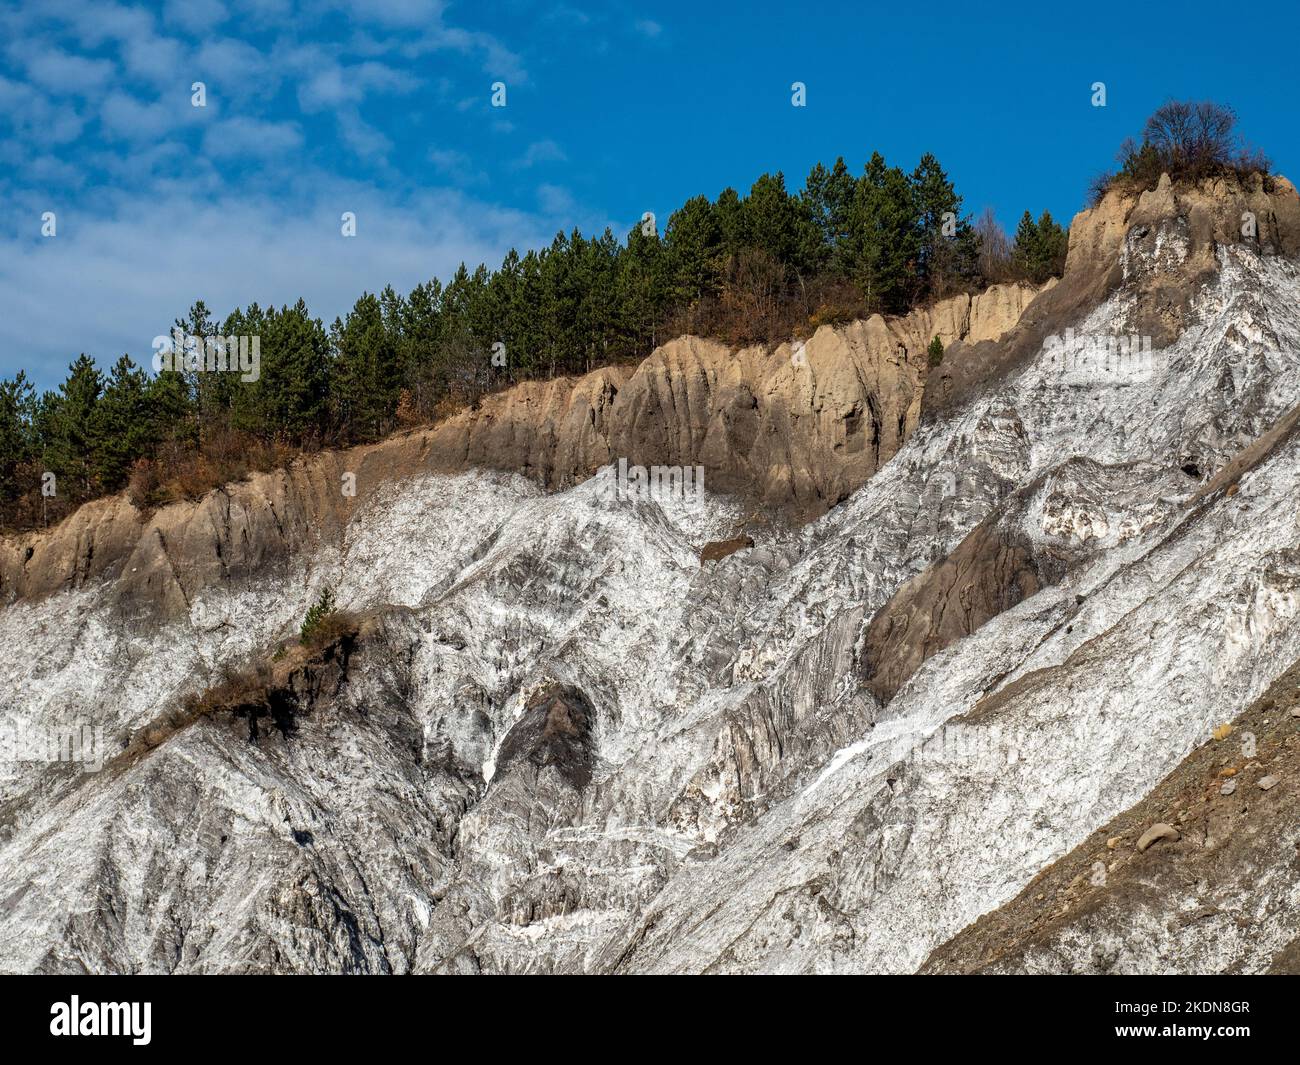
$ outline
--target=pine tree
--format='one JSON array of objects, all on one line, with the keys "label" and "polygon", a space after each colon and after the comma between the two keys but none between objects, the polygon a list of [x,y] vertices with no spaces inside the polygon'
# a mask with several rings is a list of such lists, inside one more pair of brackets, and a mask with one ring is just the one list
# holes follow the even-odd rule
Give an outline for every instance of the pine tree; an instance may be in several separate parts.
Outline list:
[{"label": "pine tree", "polygon": [[1012,255],[1013,263],[1020,274],[1035,283],[1044,283],[1050,276],[1058,275],[1063,271],[1068,241],[1068,231],[1056,224],[1048,211],[1044,211],[1036,223],[1029,212],[1025,211],[1017,229]]},{"label": "pine tree", "polygon": [[[734,338],[771,339],[799,326],[815,300],[835,311],[854,302],[840,291],[845,280],[858,286],[870,310],[899,314],[920,300],[967,284],[978,276],[981,238],[961,215],[961,199],[936,159],[927,154],[909,176],[876,153],[856,179],[840,157],[831,168],[816,164],[798,195],[791,195],[780,172],[761,175],[744,198],[728,187],[713,201],[697,195],[670,215],[661,235],[634,227],[623,242],[608,230],[588,238],[575,228],[539,250],[509,251],[498,270],[461,265],[445,286],[436,278],[401,297],[391,286],[376,295],[366,294],[327,330],[300,299],[294,306],[235,309],[220,326],[224,337],[259,337],[260,378],[241,382],[235,351],[223,373],[208,370],[203,342],[216,332],[208,306],[197,300],[177,325],[200,342],[188,361],[182,349],[179,368],[149,377],[124,356],[105,381],[83,355],[58,391],[37,397],[25,379],[0,383],[0,479],[0,505],[21,503],[14,480],[25,462],[57,471],[61,498],[80,498],[122,483],[134,457],[164,449],[184,481],[230,470],[231,449],[247,449],[244,434],[311,447],[323,437],[345,444],[378,438],[402,419],[434,417],[445,398],[473,403],[488,386],[528,376],[583,372],[620,358],[645,355],[670,328],[703,329]],[[1011,266],[990,239],[986,269],[1039,280],[1061,269],[1068,234],[1045,213],[1037,222],[1025,215]],[[185,453],[197,447],[210,462],[184,465]],[[505,344],[505,365],[492,362],[495,343]]]},{"label": "pine tree", "polygon": [[335,371],[330,383],[330,404],[337,426],[345,439],[359,441],[376,439],[391,429],[400,391],[400,363],[397,346],[386,325],[380,299],[367,292],[356,303],[344,322],[336,320],[332,338],[336,353]]},{"label": "pine tree", "polygon": [[[669,298],[676,304],[689,306],[716,291],[720,272],[720,259],[723,247],[723,233],[719,214],[704,196],[698,196],[689,200],[670,217],[665,233],[664,250]],[[738,223],[733,221],[732,229],[738,228]]]},{"label": "pine tree", "polygon": [[230,411],[234,401],[234,374],[207,371],[208,354],[204,347],[207,339],[216,335],[216,325],[210,311],[202,300],[197,300],[184,317],[176,319],[174,325],[185,336],[197,338],[194,351],[184,350],[173,354],[173,368],[182,368],[189,393],[193,400],[193,415],[195,419],[195,432],[200,442],[225,432],[230,423]]},{"label": "pine tree", "polygon": [[748,241],[748,235],[745,231],[745,216],[742,199],[734,188],[728,187],[721,192],[712,206],[712,212],[718,228],[720,251],[717,266],[720,275],[725,259],[736,256]]},{"label": "pine tree", "polygon": [[90,358],[83,353],[71,364],[68,378],[60,385],[58,394],[47,405],[45,469],[56,473],[61,496],[78,501],[94,497],[97,489],[93,473],[98,460],[95,451],[95,412],[103,390],[103,377]]},{"label": "pine tree", "polygon": [[1039,219],[1037,225],[1044,269],[1044,275],[1039,279],[1044,281],[1050,276],[1060,276],[1063,272],[1068,249],[1068,229],[1056,223],[1049,212],[1045,210]]},{"label": "pine tree", "polygon": [[1013,264],[1026,276],[1032,276],[1033,269],[1041,257],[1037,226],[1030,212],[1026,209],[1017,227],[1012,250]]},{"label": "pine tree", "polygon": [[114,365],[99,401],[95,406],[90,427],[92,443],[92,477],[101,490],[115,491],[124,485],[132,463],[147,454],[157,442],[149,394],[149,378],[125,353]]},{"label": "pine tree", "polygon": [[24,488],[19,479],[23,466],[31,459],[33,451],[32,418],[36,401],[34,388],[21,369],[14,379],[0,381],[0,520],[6,520],[12,507],[23,494]]},{"label": "pine tree", "polygon": [[848,276],[845,258],[857,181],[850,173],[841,156],[829,170],[819,163],[810,172],[801,195],[804,207],[818,234],[817,250],[805,253],[807,258],[818,266],[827,268],[839,276]]},{"label": "pine tree", "polygon": [[[255,301],[245,309],[232,312],[221,326],[226,337],[247,337],[251,356],[254,337],[258,339],[259,363],[259,380],[245,383],[241,374],[229,370],[219,375],[225,379],[219,383],[213,382],[206,390],[209,402],[200,414],[203,424],[203,436],[206,440],[229,427],[269,439],[277,435],[275,426],[268,423],[264,408],[265,380],[268,373],[275,376],[276,353],[266,344],[270,321],[275,313],[273,308],[265,310]],[[239,366],[238,348],[227,353],[227,367],[234,368]]]},{"label": "pine tree", "polygon": [[936,158],[927,152],[910,177],[920,230],[918,267],[920,296],[942,296],[974,283],[978,277],[978,240],[968,219],[961,216],[962,200]]},{"label": "pine tree", "polygon": [[944,356],[944,345],[937,335],[932,338],[932,340],[927,348],[927,359],[929,367],[933,369],[941,364]]},{"label": "pine tree", "polygon": [[615,304],[616,290],[617,260],[620,244],[607,227],[601,235],[582,242],[579,234],[577,243],[578,274],[577,281],[581,295],[578,305],[579,322],[578,327],[579,339],[584,359],[583,372],[589,372],[597,365],[607,362],[616,343],[619,317]]},{"label": "pine tree", "polygon": [[665,303],[664,247],[657,232],[647,236],[638,223],[629,233],[625,249],[619,256],[615,284],[615,299],[620,317],[619,329],[624,354],[653,349],[659,342],[660,313]]},{"label": "pine tree", "polygon": [[888,313],[901,313],[909,307],[919,291],[920,233],[912,186],[903,172],[895,167],[888,167],[879,152],[873,154],[857,186],[851,218],[849,243],[852,274],[870,308]]},{"label": "pine tree", "polygon": [[194,401],[184,374],[178,371],[164,370],[151,379],[147,389],[153,436],[160,441],[173,441],[184,447],[195,447],[198,441],[197,424],[194,409]]},{"label": "pine tree", "polygon": [[335,598],[331,588],[325,587],[316,602],[307,611],[300,629],[300,639],[302,643],[309,644],[323,631],[324,627],[335,612]]},{"label": "pine tree", "polygon": [[774,175],[764,174],[754,184],[749,195],[742,203],[740,228],[745,246],[760,250],[795,274],[807,275],[815,265],[813,258],[818,242],[816,224],[797,199],[790,197],[786,190],[783,175],[779,172]]},{"label": "pine tree", "polygon": [[516,348],[510,351],[511,363],[522,373],[529,375],[540,374],[544,368],[546,336],[542,316],[545,303],[544,256],[535,250],[529,250],[520,261],[520,284],[512,317],[512,330],[516,340]]},{"label": "pine tree", "polygon": [[318,437],[325,419],[329,381],[329,341],[322,322],[312,318],[304,301],[300,299],[294,306],[269,311],[260,329],[260,376],[257,382],[243,385],[256,393],[257,431],[266,438],[280,436],[299,444]]},{"label": "pine tree", "polygon": [[[512,248],[507,254],[500,269],[490,276],[487,287],[486,302],[489,308],[493,334],[489,350],[493,357],[489,359],[488,376],[494,381],[513,380],[523,354],[520,342],[520,319],[524,281],[522,263],[516,250]],[[495,349],[491,347],[497,343],[503,344],[504,365],[498,365]]]}]

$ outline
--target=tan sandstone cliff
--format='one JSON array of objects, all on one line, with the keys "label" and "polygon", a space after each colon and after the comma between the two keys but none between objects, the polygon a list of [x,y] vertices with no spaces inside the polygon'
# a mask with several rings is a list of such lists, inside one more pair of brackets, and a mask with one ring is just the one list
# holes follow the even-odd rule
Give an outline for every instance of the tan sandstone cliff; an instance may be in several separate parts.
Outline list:
[{"label": "tan sandstone cliff", "polygon": [[[918,422],[927,373],[926,347],[935,335],[946,345],[992,341],[1013,326],[1037,293],[1030,285],[1000,285],[973,297],[963,294],[899,318],[874,317],[839,327],[822,326],[806,343],[733,350],[720,343],[687,335],[662,346],[635,368],[604,367],[585,376],[519,384],[435,426],[342,452],[325,452],[147,515],[120,495],[86,504],[54,529],[0,539],[0,601],[40,596],[102,577],[117,577],[115,592],[125,613],[183,614],[195,592],[214,582],[246,576],[320,543],[337,541],[352,511],[381,485],[428,470],[453,472],[475,467],[521,472],[551,489],[572,485],[621,457],[634,464],[703,465],[709,490],[737,492],[802,520],[822,513],[871,477],[900,447]],[[345,496],[341,490],[345,473],[355,474],[356,496]]]},{"label": "tan sandstone cliff", "polygon": [[[1300,197],[1285,178],[1215,179],[1191,188],[1161,185],[1137,196],[1114,192],[1073,220],[1065,277],[1042,288],[999,284],[976,296],[960,295],[896,319],[877,316],[838,327],[824,326],[804,343],[733,350],[718,342],[687,336],[660,347],[633,370],[610,366],[578,378],[523,383],[439,424],[348,451],[317,454],[153,514],[140,513],[123,495],[88,503],[54,529],[0,539],[0,601],[49,593],[106,575],[121,576],[116,593],[126,609],[184,611],[192,593],[214,581],[247,575],[316,543],[336,540],[354,508],[379,486],[424,470],[455,471],[478,467],[519,472],[552,489],[574,484],[621,456],[634,464],[703,465],[709,489],[743,494],[800,520],[819,516],[862,484],[899,449],[923,416],[940,417],[1020,365],[1054,332],[1109,293],[1143,257],[1125,254],[1155,242],[1162,223],[1173,219],[1187,237],[1187,254],[1176,270],[1153,273],[1140,288],[1138,318],[1159,343],[1177,333],[1198,280],[1212,271],[1220,243],[1250,240],[1266,253],[1300,253]],[[937,371],[928,370],[925,349],[935,335],[945,344],[947,355]],[[356,474],[356,497],[342,495],[343,474]],[[1254,220],[1254,235],[1242,232],[1245,212]]]},{"label": "tan sandstone cliff", "polygon": [[[1216,268],[1217,248],[1223,244],[1250,243],[1263,254],[1300,255],[1300,197],[1289,180],[1279,176],[1226,177],[1207,179],[1194,186],[1174,185],[1165,174],[1155,189],[1135,194],[1115,187],[1096,206],[1076,214],[1070,226],[1066,267],[1060,283],[1050,283],[1008,334],[995,343],[982,338],[967,338],[945,361],[926,389],[925,410],[937,418],[965,403],[970,396],[1023,365],[1046,340],[1100,302],[1134,271],[1139,271],[1138,302],[1132,317],[1136,332],[1151,336],[1156,347],[1163,347],[1177,337],[1193,296]],[[1183,239],[1157,248],[1162,233]]]}]

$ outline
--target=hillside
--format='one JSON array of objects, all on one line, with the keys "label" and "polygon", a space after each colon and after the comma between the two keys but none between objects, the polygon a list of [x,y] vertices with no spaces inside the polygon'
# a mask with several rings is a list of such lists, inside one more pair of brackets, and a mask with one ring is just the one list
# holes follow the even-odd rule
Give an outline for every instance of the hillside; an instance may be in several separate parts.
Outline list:
[{"label": "hillside", "polygon": [[[1044,287],[1002,286],[899,316],[823,327],[802,347],[734,349],[688,336],[663,345],[638,367],[518,386],[434,427],[314,458],[148,514],[121,496],[88,503],[57,528],[0,543],[0,640],[25,652],[0,665],[0,724],[103,728],[103,768],[21,762],[0,792],[0,970],[50,972],[914,972],[921,969],[1081,970],[1166,971],[1264,971],[1292,965],[1300,883],[1293,752],[1300,729],[1277,685],[1300,655],[1296,498],[1300,498],[1300,197],[1286,180],[1253,177],[1114,191],[1073,220],[1064,277]],[[1241,768],[1241,792],[1274,774],[1264,800],[1203,812],[1212,730],[1233,720],[1259,734],[1258,768]],[[704,467],[704,499],[610,499],[594,472],[616,461]],[[1251,875],[1198,877],[1195,865],[1224,833],[1191,827],[1224,816]],[[1075,878],[1108,831],[1124,836],[1102,900],[1084,903]],[[303,615],[327,586],[348,615],[318,643],[297,644]],[[1184,825],[1181,842],[1136,852],[1127,842],[1159,816]],[[1114,939],[1088,913],[1139,913],[1131,932]],[[1251,930],[1208,952],[1205,930],[1244,920]],[[1131,889],[1164,876],[1182,893]],[[935,335],[946,349],[934,368],[926,350]]]}]

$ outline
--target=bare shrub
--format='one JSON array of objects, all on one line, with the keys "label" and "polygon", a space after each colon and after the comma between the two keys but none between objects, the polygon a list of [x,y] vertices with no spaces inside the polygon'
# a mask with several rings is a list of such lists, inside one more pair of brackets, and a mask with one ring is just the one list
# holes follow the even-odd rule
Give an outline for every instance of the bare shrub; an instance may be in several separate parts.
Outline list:
[{"label": "bare shrub", "polygon": [[989,283],[1010,281],[1014,275],[1012,244],[1006,232],[997,220],[992,207],[986,207],[976,222],[974,228],[979,241],[979,268],[982,275]]},{"label": "bare shrub", "polygon": [[1253,174],[1268,175],[1272,162],[1260,151],[1245,144],[1236,130],[1237,117],[1232,108],[1212,102],[1169,101],[1156,110],[1145,123],[1141,142],[1126,138],[1117,155],[1119,172],[1100,175],[1089,188],[1089,202],[1096,205],[1110,188],[1120,186],[1132,192],[1153,189],[1166,172],[1174,182],[1195,182],[1209,177],[1233,175],[1243,178]]}]

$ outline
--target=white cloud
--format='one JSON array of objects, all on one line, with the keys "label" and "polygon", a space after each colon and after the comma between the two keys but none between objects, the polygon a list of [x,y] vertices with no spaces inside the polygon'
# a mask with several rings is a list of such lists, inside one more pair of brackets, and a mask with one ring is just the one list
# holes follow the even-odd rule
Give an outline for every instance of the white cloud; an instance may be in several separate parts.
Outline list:
[{"label": "white cloud", "polygon": [[591,17],[585,12],[561,2],[549,10],[543,17],[547,21],[575,26],[587,26],[591,21]]},{"label": "white cloud", "polygon": [[269,122],[243,116],[237,116],[212,124],[204,135],[203,152],[218,165],[242,157],[276,157],[300,148],[304,137],[295,122]]},{"label": "white cloud", "polygon": [[337,6],[345,10],[358,21],[373,22],[392,27],[411,27],[426,26],[440,21],[446,5],[440,0],[335,0]]},{"label": "white cloud", "polygon": [[[69,359],[83,349],[107,363],[125,351],[145,358],[149,340],[198,297],[223,313],[251,301],[290,302],[301,296],[325,319],[345,313],[360,293],[391,283],[404,290],[433,276],[449,277],[459,262],[498,264],[506,248],[545,246],[557,228],[586,223],[568,190],[553,184],[536,189],[536,210],[501,209],[451,187],[432,191],[418,182],[489,189],[482,159],[453,147],[409,147],[406,130],[429,134],[420,109],[493,140],[492,163],[515,157],[519,171],[566,160],[554,140],[506,141],[491,136],[515,130],[511,119],[488,107],[491,82],[505,79],[512,93],[528,81],[522,58],[491,34],[449,25],[442,0],[331,0],[336,11],[279,0],[161,0],[153,9],[116,0],[40,0],[9,7],[0,4],[0,104],[0,186],[7,225],[0,227],[0,376],[25,367],[44,385],[61,379]],[[387,163],[398,139],[417,169],[424,151],[424,174],[405,174]],[[60,234],[50,241],[37,238],[41,211],[57,210]],[[339,236],[339,214],[347,209],[359,215],[358,238]],[[191,107],[191,82],[207,84],[207,107]],[[382,176],[358,184],[336,175],[358,171]],[[469,116],[457,117],[454,101],[471,92]]]},{"label": "white cloud", "polygon": [[109,41],[124,41],[153,38],[154,30],[154,16],[144,8],[94,0],[74,0],[69,3],[48,5],[47,14],[59,17],[83,45],[93,49]]},{"label": "white cloud", "polygon": [[237,38],[212,38],[203,42],[194,55],[193,80],[203,80],[213,92],[236,99],[274,94],[281,81],[280,73],[271,56]]},{"label": "white cloud", "polygon": [[169,97],[147,103],[122,91],[114,91],[106,97],[100,111],[101,123],[107,133],[128,140],[147,140],[159,138],[186,125],[202,121],[214,107],[210,100],[208,108],[196,108],[191,105],[189,83],[182,85]]},{"label": "white cloud", "polygon": [[[572,216],[576,209],[576,205],[570,192],[565,188],[551,184],[542,184],[537,187],[537,197],[540,208],[546,215],[557,216],[566,219]],[[568,228],[568,224],[563,224],[562,228]]]},{"label": "white cloud", "polygon": [[233,0],[239,14],[257,26],[270,26],[281,24],[293,15],[293,0]]},{"label": "white cloud", "polygon": [[366,122],[355,108],[342,108],[336,115],[340,138],[347,147],[358,157],[382,164],[386,161],[387,154],[392,150],[392,142],[383,132]]},{"label": "white cloud", "polygon": [[111,61],[103,59],[90,59],[50,47],[41,47],[29,53],[25,63],[27,75],[35,83],[56,93],[69,93],[85,95],[101,88],[115,73],[115,66]]},{"label": "white cloud", "polygon": [[646,18],[638,20],[634,23],[634,27],[637,32],[643,36],[652,39],[658,38],[662,34],[663,30],[662,25],[651,19]]},{"label": "white cloud", "polygon": [[422,33],[403,43],[398,50],[403,55],[409,58],[417,58],[431,52],[450,50],[464,55],[481,57],[483,71],[492,77],[505,79],[512,87],[527,84],[528,76],[521,57],[490,34],[439,25],[425,29]]},{"label": "white cloud", "polygon": [[542,163],[567,161],[567,156],[554,140],[546,139],[530,144],[522,156],[512,164],[516,169],[527,169]]},{"label": "white cloud", "polygon": [[[41,155],[21,158],[21,165],[25,176],[34,182],[48,188],[75,189],[83,183],[83,177],[77,167],[70,163],[51,155]],[[49,201],[45,206],[49,208],[56,197],[47,194]]]},{"label": "white cloud", "polygon": [[[550,240],[551,220],[489,205],[448,190],[428,192],[397,202],[369,186],[315,178],[289,211],[281,200],[232,194],[201,200],[179,185],[167,195],[157,191],[60,214],[59,237],[41,241],[38,221],[23,238],[0,235],[0,374],[10,376],[21,367],[46,386],[62,378],[69,360],[83,349],[105,364],[127,351],[139,362],[149,354],[149,341],[199,297],[220,314],[253,301],[281,304],[304,297],[313,313],[327,321],[346,313],[364,290],[377,291],[390,282],[401,292],[434,276],[449,277],[459,262],[498,264],[507,248],[537,246]],[[342,238],[339,217],[344,210],[357,213],[358,236]]]},{"label": "white cloud", "polygon": [[407,73],[374,60],[345,66],[315,50],[297,54],[297,62],[306,64],[309,72],[306,80],[298,86],[298,102],[305,112],[312,113],[361,102],[372,92],[385,93],[407,93],[418,87],[420,80]]},{"label": "white cloud", "polygon": [[472,159],[464,152],[453,149],[443,149],[431,148],[426,157],[438,173],[460,184],[469,184],[478,182],[484,179],[484,174],[475,167]]},{"label": "white cloud", "polygon": [[207,31],[225,21],[228,16],[228,12],[220,0],[168,0],[164,7],[164,20],[167,24],[177,26],[184,30],[191,32]]},{"label": "white cloud", "polygon": [[28,84],[8,79],[0,74],[0,123],[7,119],[15,132],[22,140],[40,145],[48,144],[59,145],[68,143],[80,136],[84,125],[83,117],[70,104],[57,104]]},{"label": "white cloud", "polygon": [[121,42],[120,55],[125,69],[135,77],[158,86],[176,85],[182,83],[187,96],[191,79],[184,75],[192,67],[185,46],[177,39],[149,33],[129,38]]}]

